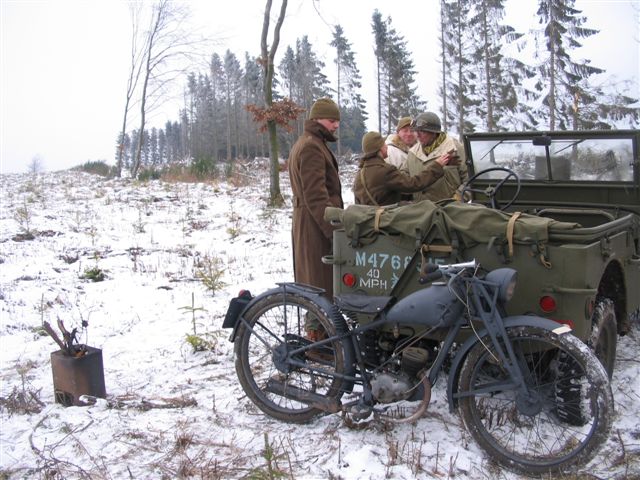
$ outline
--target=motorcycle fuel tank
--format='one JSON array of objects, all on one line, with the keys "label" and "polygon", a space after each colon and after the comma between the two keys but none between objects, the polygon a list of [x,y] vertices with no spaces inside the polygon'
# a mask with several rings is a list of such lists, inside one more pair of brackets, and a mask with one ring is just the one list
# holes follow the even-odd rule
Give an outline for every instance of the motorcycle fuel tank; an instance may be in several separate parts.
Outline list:
[{"label": "motorcycle fuel tank", "polygon": [[423,325],[430,327],[447,327],[452,325],[463,313],[463,305],[449,289],[446,284],[432,284],[430,287],[419,290],[402,299],[391,308],[387,314],[387,319],[393,322]]}]

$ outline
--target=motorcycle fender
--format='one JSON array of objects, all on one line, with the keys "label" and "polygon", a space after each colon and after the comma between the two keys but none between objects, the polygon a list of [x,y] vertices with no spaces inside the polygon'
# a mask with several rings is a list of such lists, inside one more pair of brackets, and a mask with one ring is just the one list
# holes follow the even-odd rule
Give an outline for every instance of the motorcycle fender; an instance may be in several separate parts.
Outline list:
[{"label": "motorcycle fender", "polygon": [[[457,406],[457,401],[454,400],[453,395],[457,392],[457,388],[460,370],[468,353],[475,344],[479,342],[479,338],[483,338],[488,333],[486,328],[478,332],[477,336],[472,336],[462,345],[452,363],[448,378],[447,391],[447,396],[451,413]],[[556,333],[563,334],[571,331],[570,327],[545,318],[525,315],[506,317],[504,321],[505,328],[525,326],[529,326],[536,327],[552,331],[556,330]]]},{"label": "motorcycle fender", "polygon": [[[319,304],[325,311],[330,312],[332,304],[325,298],[321,294],[325,291],[311,286],[292,282],[287,283],[279,283],[277,287],[268,290],[250,299],[244,306],[239,313],[237,311],[234,319],[232,314],[228,311],[224,321],[223,328],[233,328],[229,341],[233,343],[235,339],[237,331],[241,323],[241,318],[252,306],[263,298],[270,295],[287,291],[295,293],[304,296],[312,297],[313,301]],[[232,299],[229,310],[231,310],[235,299]]]}]

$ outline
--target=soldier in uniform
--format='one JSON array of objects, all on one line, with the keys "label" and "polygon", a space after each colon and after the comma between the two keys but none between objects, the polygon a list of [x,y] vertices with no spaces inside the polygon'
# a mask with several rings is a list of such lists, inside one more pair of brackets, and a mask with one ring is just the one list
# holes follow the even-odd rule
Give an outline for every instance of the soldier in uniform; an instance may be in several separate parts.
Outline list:
[{"label": "soldier in uniform", "polygon": [[385,142],[388,146],[387,151],[387,156],[385,159],[388,163],[398,168],[402,168],[406,161],[407,155],[410,149],[417,141],[416,133],[411,127],[411,117],[402,117],[398,122],[395,134],[390,134]]},{"label": "soldier in uniform", "polygon": [[410,176],[384,161],[388,148],[379,132],[368,132],[363,136],[362,143],[363,154],[361,158],[358,171],[355,177],[353,190],[356,204],[380,206],[393,204],[401,201],[405,195],[424,190],[444,175],[443,167],[453,158],[450,154],[443,155],[432,162],[421,172],[414,176]]},{"label": "soldier in uniform", "polygon": [[[333,282],[332,265],[322,264],[322,257],[332,252],[333,227],[324,220],[325,207],[343,208],[337,160],[326,143],[338,140],[335,135],[340,123],[340,114],[338,106],[330,98],[320,98],[312,105],[308,120],[305,121],[303,133],[292,147],[288,161],[288,167],[293,198],[292,239],[295,281],[324,289],[328,298],[333,299]],[[318,333],[316,322],[310,321],[307,325],[308,335],[311,340],[315,340],[322,332]]]},{"label": "soldier in uniform", "polygon": [[468,179],[468,174],[465,162],[465,153],[462,144],[456,139],[442,131],[441,123],[439,118],[434,112],[426,112],[418,115],[412,122],[411,126],[416,132],[418,141],[409,151],[404,169],[411,175],[417,175],[444,154],[450,153],[453,158],[444,168],[444,175],[425,190],[414,194],[414,200],[418,201],[427,199],[433,201],[456,197],[458,187]]}]

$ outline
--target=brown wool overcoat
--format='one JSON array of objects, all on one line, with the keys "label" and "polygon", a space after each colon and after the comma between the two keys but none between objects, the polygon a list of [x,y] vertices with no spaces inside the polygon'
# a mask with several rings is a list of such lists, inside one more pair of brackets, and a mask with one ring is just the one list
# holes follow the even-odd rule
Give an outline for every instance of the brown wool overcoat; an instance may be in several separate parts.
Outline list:
[{"label": "brown wool overcoat", "polygon": [[291,149],[288,164],[293,200],[292,239],[294,263],[294,273],[296,282],[305,283],[325,289],[329,298],[333,298],[333,282],[332,267],[322,263],[321,257],[332,253],[332,245],[333,227],[324,220],[325,207],[344,208],[337,161],[327,145],[327,141],[337,140],[326,128],[312,120],[306,120],[303,133]]},{"label": "brown wool overcoat", "polygon": [[434,161],[423,171],[413,176],[407,174],[384,161],[378,153],[362,157],[360,164],[360,168],[355,177],[353,188],[355,203],[367,205],[380,206],[395,204],[403,200],[404,195],[422,191],[427,188],[437,180],[443,176],[444,171],[441,165]]}]

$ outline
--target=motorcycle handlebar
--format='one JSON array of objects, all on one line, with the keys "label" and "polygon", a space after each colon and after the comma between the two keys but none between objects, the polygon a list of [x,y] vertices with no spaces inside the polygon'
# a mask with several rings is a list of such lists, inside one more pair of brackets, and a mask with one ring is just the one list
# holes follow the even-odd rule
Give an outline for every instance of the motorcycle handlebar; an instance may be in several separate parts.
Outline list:
[{"label": "motorcycle handlebar", "polygon": [[439,269],[431,273],[421,274],[419,278],[419,283],[422,284],[430,283],[443,277],[444,273],[440,270]]},{"label": "motorcycle handlebar", "polygon": [[425,264],[420,273],[419,279],[419,283],[422,284],[430,283],[443,277],[445,273],[455,273],[468,268],[475,268],[477,265],[476,259],[471,260],[471,261],[453,264],[439,265],[432,263]]}]

